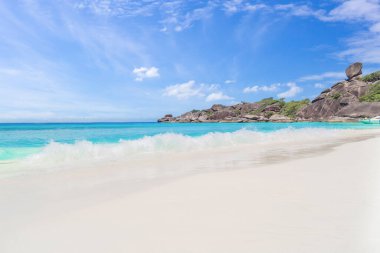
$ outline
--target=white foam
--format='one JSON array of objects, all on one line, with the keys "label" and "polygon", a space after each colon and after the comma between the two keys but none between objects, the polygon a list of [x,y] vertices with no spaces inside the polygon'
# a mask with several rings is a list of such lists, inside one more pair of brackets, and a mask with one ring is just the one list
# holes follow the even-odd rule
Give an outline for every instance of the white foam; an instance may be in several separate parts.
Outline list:
[{"label": "white foam", "polygon": [[322,143],[333,142],[359,132],[358,130],[342,130],[320,129],[311,128],[297,129],[288,128],[272,132],[260,132],[244,129],[230,133],[222,133],[216,132],[197,137],[192,137],[179,134],[169,133],[150,136],[135,140],[122,140],[118,143],[110,144],[96,144],[86,141],[80,141],[73,144],[67,144],[52,142],[45,147],[40,153],[31,156],[17,163],[17,167],[24,167],[30,169],[36,168],[41,169],[55,169],[67,166],[71,164],[88,164],[101,161],[123,161],[131,159],[149,159],[150,156],[167,155],[178,153],[200,151],[206,152],[234,146],[250,145],[252,149],[256,149],[263,153],[268,147],[281,147],[286,148],[292,145],[318,145]]}]

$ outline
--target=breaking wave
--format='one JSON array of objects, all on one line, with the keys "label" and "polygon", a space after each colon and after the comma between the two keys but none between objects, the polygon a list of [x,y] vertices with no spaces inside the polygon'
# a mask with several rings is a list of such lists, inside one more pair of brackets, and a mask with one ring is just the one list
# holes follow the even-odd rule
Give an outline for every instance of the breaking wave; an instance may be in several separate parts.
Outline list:
[{"label": "breaking wave", "polygon": [[274,148],[286,150],[290,150],[293,147],[298,147],[305,148],[315,146],[321,146],[322,144],[335,143],[340,140],[344,141],[347,137],[351,137],[363,132],[359,130],[346,130],[308,128],[298,129],[288,128],[272,132],[260,132],[251,130],[243,129],[233,132],[225,133],[215,132],[196,137],[192,137],[180,134],[170,133],[160,134],[153,136],[148,136],[135,140],[121,140],[117,143],[98,144],[87,141],[79,141],[73,144],[68,144],[55,142],[51,142],[39,152],[21,160],[12,165],[19,168],[51,170],[67,167],[71,167],[71,165],[85,165],[102,162],[122,162],[130,160],[149,159],[155,157],[173,157],[177,154],[183,153],[200,152],[203,154],[220,150],[225,150],[231,147],[241,147],[247,150],[260,152],[261,154]]}]

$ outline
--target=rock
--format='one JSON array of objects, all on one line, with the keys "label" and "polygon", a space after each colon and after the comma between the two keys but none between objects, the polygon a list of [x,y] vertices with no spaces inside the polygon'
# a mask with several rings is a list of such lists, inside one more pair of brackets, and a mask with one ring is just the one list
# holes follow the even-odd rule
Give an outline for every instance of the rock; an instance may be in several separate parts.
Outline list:
[{"label": "rock", "polygon": [[263,109],[265,110],[262,111],[267,112],[280,112],[282,107],[278,104],[272,104],[274,105],[270,105]]},{"label": "rock", "polygon": [[325,121],[332,122],[357,122],[357,119],[349,117],[341,117],[337,116],[333,116],[329,118]]},{"label": "rock", "polygon": [[313,100],[311,104],[302,109],[298,112],[297,116],[303,118],[310,120],[327,120],[334,116],[339,116],[338,112],[351,104],[359,102],[359,98],[365,94],[368,90],[368,84],[360,80],[355,79],[350,81],[344,81],[340,82],[328,89],[324,91],[318,97]]},{"label": "rock", "polygon": [[257,115],[255,115],[247,114],[242,117],[250,120],[257,120],[261,117]]},{"label": "rock", "polygon": [[345,71],[348,78],[348,80],[350,80],[362,74],[362,63],[358,62],[351,64]]},{"label": "rock", "polygon": [[342,106],[346,106],[351,102],[349,98],[342,98],[340,101],[340,105]]},{"label": "rock", "polygon": [[317,97],[311,101],[311,103],[315,103],[316,102],[324,99],[324,96],[319,96]]},{"label": "rock", "polygon": [[246,114],[247,114],[260,108],[260,104],[258,103],[245,103],[241,104],[241,113]]},{"label": "rock", "polygon": [[294,121],[290,118],[286,116],[278,114],[276,114],[272,115],[269,119],[270,121],[277,122],[290,122]]},{"label": "rock", "polygon": [[198,120],[201,122],[207,122],[208,118],[208,116],[204,114],[200,115],[202,116],[199,116]]},{"label": "rock", "polygon": [[160,119],[158,119],[158,122],[170,122],[172,118],[170,117],[164,117]]},{"label": "rock", "polygon": [[340,110],[336,115],[342,117],[358,118],[373,117],[378,116],[380,113],[380,102],[357,102],[349,105]]},{"label": "rock", "polygon": [[216,111],[214,114],[209,117],[209,119],[214,120],[222,120],[228,117],[235,117],[236,115],[237,114],[231,111]]},{"label": "rock", "polygon": [[260,118],[256,121],[259,121],[266,122],[270,120],[264,116],[260,116]]},{"label": "rock", "polygon": [[167,114],[162,118],[157,121],[160,122],[172,122],[176,120],[175,117],[174,119],[172,114]]},{"label": "rock", "polygon": [[330,92],[332,90],[329,88],[327,89],[326,89],[320,93],[322,94]]},{"label": "rock", "polygon": [[224,109],[225,107],[226,109],[226,106],[219,104],[214,104],[211,108],[212,111],[219,111]]}]

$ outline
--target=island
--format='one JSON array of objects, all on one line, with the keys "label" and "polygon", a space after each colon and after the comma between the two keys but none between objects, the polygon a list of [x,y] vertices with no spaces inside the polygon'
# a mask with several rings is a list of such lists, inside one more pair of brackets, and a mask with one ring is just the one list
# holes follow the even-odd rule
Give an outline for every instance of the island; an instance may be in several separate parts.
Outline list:
[{"label": "island", "polygon": [[171,123],[176,122],[180,123],[235,122],[288,122],[311,121],[342,122],[353,122],[365,118],[374,117],[380,115],[380,70],[362,77],[362,63],[357,62],[350,65],[346,70],[347,79],[339,82],[333,85],[329,88],[321,92],[320,95],[312,100],[306,99],[298,101],[289,101],[287,102],[283,99],[266,98],[256,102],[243,102],[229,106],[218,104],[213,105],[211,108],[202,110],[193,110],[176,117],[169,113],[157,121],[162,122]]}]

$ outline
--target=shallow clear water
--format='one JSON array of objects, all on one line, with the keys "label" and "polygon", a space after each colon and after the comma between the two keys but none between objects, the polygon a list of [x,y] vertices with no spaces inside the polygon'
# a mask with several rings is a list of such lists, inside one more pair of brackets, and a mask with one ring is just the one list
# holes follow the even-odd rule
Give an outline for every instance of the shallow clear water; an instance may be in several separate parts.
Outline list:
[{"label": "shallow clear water", "polygon": [[[303,129],[307,128],[332,129],[361,129],[380,128],[379,126],[356,123],[339,123],[303,122],[301,123],[204,123],[200,124],[188,123],[173,123],[169,124],[149,123],[54,123],[34,124],[30,123],[10,124],[0,124],[0,161],[13,160],[40,153],[46,147],[53,144],[75,144],[73,146],[80,142],[95,144],[105,144],[120,143],[125,141],[138,140],[144,140],[148,137],[160,136],[163,138],[172,138],[173,134],[180,137],[197,137],[204,136],[211,133],[232,133],[244,129],[250,131],[261,133],[268,133],[286,129]],[[181,142],[181,139],[173,140],[173,141]],[[159,142],[164,143],[168,144],[161,139]]]}]

